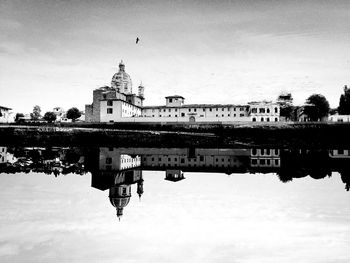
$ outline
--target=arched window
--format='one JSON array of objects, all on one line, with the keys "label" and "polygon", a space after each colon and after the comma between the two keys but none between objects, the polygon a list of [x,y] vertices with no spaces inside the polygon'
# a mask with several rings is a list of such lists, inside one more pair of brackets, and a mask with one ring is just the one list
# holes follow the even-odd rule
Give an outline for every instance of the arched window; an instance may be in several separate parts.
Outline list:
[{"label": "arched window", "polygon": [[253,118],[252,121],[255,122],[256,122],[256,118]]}]

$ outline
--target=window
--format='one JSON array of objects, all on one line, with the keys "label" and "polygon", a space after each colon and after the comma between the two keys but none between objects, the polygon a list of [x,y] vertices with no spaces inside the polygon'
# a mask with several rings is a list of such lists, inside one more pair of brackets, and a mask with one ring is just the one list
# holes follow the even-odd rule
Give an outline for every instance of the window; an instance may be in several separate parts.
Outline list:
[{"label": "window", "polygon": [[107,114],[113,114],[113,109],[111,108],[107,108]]},{"label": "window", "polygon": [[228,117],[230,117],[230,114],[228,114]]},{"label": "window", "polygon": [[224,111],[224,108],[222,108],[222,111]]},{"label": "window", "polygon": [[158,160],[160,163],[162,159],[161,158],[160,156],[158,159]]},{"label": "window", "polygon": [[270,149],[266,149],[266,155],[270,155]]},{"label": "window", "polygon": [[265,121],[264,120],[264,118],[261,118],[261,122]]},{"label": "window", "polygon": [[240,117],[244,117],[244,113],[240,113]]},{"label": "window", "polygon": [[218,111],[218,108],[216,108],[216,111]]},{"label": "window", "polygon": [[103,94],[103,99],[106,99],[106,94]]},{"label": "window", "polygon": [[265,108],[260,108],[259,111],[259,113],[265,113]]},{"label": "window", "polygon": [[257,108],[252,108],[252,112],[251,110],[252,113],[257,113]]},{"label": "window", "polygon": [[185,162],[184,158],[181,158],[181,163],[185,163]]},{"label": "window", "polygon": [[234,114],[234,117],[236,117],[236,114]]},{"label": "window", "polygon": [[113,101],[112,100],[108,100],[107,102],[107,106],[113,106]]},{"label": "window", "polygon": [[181,113],[181,117],[185,117],[185,113]]},{"label": "window", "polygon": [[259,162],[261,165],[265,165],[265,159],[260,159]]},{"label": "window", "polygon": [[267,159],[266,161],[267,165],[270,165],[270,159]]},{"label": "window", "polygon": [[107,159],[106,157],[106,164],[112,164],[112,158],[108,157]]},{"label": "window", "polygon": [[203,108],[203,112],[205,112],[205,108]]},{"label": "window", "polygon": [[252,159],[252,164],[255,165],[257,164],[257,159]]},{"label": "window", "polygon": [[275,155],[278,155],[279,154],[279,150],[277,149],[275,149]]},{"label": "window", "polygon": [[170,156],[168,159],[168,162],[172,161],[171,160]]},{"label": "window", "polygon": [[175,117],[178,117],[178,115],[175,115]]},{"label": "window", "polygon": [[172,98],[169,98],[169,103],[172,103]]},{"label": "window", "polygon": [[278,118],[275,118],[275,122],[278,122]]},{"label": "window", "polygon": [[204,156],[200,156],[200,161],[204,161]]},{"label": "window", "polygon": [[160,117],[162,117],[161,113],[159,116]]},{"label": "window", "polygon": [[268,107],[266,111],[268,113],[270,113],[270,109]]},{"label": "window", "polygon": [[224,117],[224,114],[222,114],[222,117]]},{"label": "window", "polygon": [[211,111],[209,112],[212,112],[212,108],[208,109]]},{"label": "window", "polygon": [[275,107],[275,113],[278,113],[278,109],[279,108]]},{"label": "window", "polygon": [[271,120],[268,118],[265,120],[268,122]]},{"label": "window", "polygon": [[252,149],[252,155],[257,155],[257,150],[256,149]]},{"label": "window", "polygon": [[177,109],[175,109],[175,112],[177,112]]},{"label": "window", "polygon": [[279,160],[277,159],[275,159],[275,165],[279,165]]},{"label": "window", "polygon": [[198,110],[195,108],[194,111],[195,112]]},{"label": "window", "polygon": [[191,112],[191,109],[189,107],[188,111]]},{"label": "window", "polygon": [[344,154],[344,150],[342,149],[338,149],[338,153],[339,155],[343,155]]},{"label": "window", "polygon": [[169,112],[171,112],[171,109],[169,109]]}]

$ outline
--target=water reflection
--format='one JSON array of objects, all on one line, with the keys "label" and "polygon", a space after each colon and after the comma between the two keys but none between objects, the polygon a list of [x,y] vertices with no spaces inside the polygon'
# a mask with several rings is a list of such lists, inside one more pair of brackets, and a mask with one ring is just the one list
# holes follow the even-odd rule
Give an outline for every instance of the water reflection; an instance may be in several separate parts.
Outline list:
[{"label": "water reflection", "polygon": [[123,215],[124,209],[130,202],[132,187],[136,187],[140,199],[144,191],[142,171],[165,171],[164,179],[171,182],[178,182],[184,180],[186,172],[216,173],[224,173],[228,175],[235,173],[275,173],[283,183],[289,182],[295,179],[309,176],[314,179],[319,179],[332,176],[332,172],[339,172],[346,191],[350,190],[350,150],[341,149],[323,150],[263,149],[259,148],[245,149],[212,149],[190,148],[113,148],[103,147],[99,148],[25,147],[0,147],[0,173],[27,173],[32,172],[49,174],[55,177],[72,173],[80,175],[91,173],[91,186],[102,191],[108,190],[110,203],[115,207],[118,219]]}]

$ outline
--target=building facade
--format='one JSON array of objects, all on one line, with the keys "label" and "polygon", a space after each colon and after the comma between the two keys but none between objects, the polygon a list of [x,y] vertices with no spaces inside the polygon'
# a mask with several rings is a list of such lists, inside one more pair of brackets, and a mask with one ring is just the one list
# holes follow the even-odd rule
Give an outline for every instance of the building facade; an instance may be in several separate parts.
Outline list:
[{"label": "building facade", "polygon": [[88,122],[188,122],[192,123],[199,122],[228,122],[278,122],[280,113],[279,104],[265,101],[257,102],[253,102],[241,105],[229,104],[185,104],[185,98],[179,95],[166,96],[165,101],[165,105],[155,106],[143,106],[144,96],[144,87],[141,83],[138,87],[138,94],[132,93],[132,82],[130,77],[125,71],[125,64],[120,62],[119,67],[119,71],[113,75],[110,87],[106,86],[97,89],[93,91],[93,103],[85,106],[85,120]]}]

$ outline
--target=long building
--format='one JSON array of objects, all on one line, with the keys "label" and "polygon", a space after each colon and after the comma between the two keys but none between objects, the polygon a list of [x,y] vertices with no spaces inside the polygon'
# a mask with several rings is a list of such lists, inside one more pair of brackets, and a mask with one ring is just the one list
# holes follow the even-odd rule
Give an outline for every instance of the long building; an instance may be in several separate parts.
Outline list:
[{"label": "long building", "polygon": [[235,122],[279,122],[280,109],[277,103],[269,101],[261,101],[238,105],[236,104],[185,104],[185,98],[179,95],[166,96],[165,101],[165,105],[153,106],[143,106],[145,89],[142,84],[138,86],[137,94],[133,93],[131,77],[125,71],[125,64],[121,61],[119,65],[119,71],[113,75],[111,85],[98,88],[93,91],[93,103],[85,106],[85,120],[88,122],[188,122],[192,123],[199,122],[222,122],[226,123]]}]

